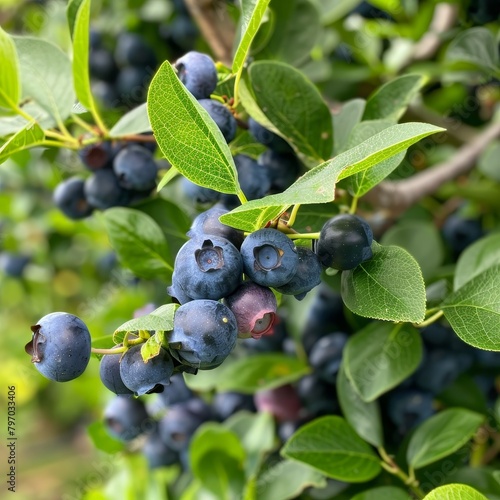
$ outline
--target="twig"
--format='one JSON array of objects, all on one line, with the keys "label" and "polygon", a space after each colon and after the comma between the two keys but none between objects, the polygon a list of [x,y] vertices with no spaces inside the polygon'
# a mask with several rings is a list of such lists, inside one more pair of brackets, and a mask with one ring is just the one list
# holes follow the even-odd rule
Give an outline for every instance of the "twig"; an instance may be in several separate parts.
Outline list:
[{"label": "twig", "polygon": [[216,58],[227,66],[231,66],[232,62],[232,51],[235,35],[235,27],[233,22],[229,15],[224,2],[221,7],[220,3],[215,0],[185,0],[185,3],[191,15],[198,26],[204,38],[212,50]]},{"label": "twig", "polygon": [[445,183],[454,179],[459,176],[467,173],[474,167],[478,158],[491,141],[500,137],[500,123],[492,123],[480,133],[471,141],[460,148],[449,160],[421,172],[409,178],[397,181],[385,181],[377,186],[363,198],[378,208],[390,210],[394,216],[400,213],[417,202],[424,197],[432,194]]}]

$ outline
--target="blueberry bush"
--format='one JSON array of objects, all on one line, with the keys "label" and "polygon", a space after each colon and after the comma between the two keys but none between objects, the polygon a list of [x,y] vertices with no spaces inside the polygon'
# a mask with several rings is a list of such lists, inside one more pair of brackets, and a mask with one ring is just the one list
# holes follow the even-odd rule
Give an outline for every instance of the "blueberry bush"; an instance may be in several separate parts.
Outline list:
[{"label": "blueberry bush", "polygon": [[433,0],[353,0],[129,1],[8,2],[0,17],[0,264],[2,324],[9,325],[0,345],[9,356],[0,370],[8,385],[18,385],[19,422],[41,449],[68,438],[60,447],[71,458],[28,483],[21,460],[17,487],[26,497],[94,500],[303,499],[500,499],[500,166],[500,7],[495,0],[440,2]]}]

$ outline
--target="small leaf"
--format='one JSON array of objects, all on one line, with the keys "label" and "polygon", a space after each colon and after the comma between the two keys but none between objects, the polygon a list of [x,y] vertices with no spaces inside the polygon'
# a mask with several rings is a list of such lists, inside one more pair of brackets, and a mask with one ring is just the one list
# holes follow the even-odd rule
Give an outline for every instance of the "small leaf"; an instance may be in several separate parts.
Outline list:
[{"label": "small leaf", "polygon": [[392,321],[420,322],[424,320],[426,304],[425,287],[421,271],[415,259],[405,250],[400,247],[393,246],[385,247],[377,245],[372,258],[362,263],[352,270],[342,272],[341,281],[341,292],[344,303],[350,310],[363,317]]},{"label": "small leaf", "polygon": [[0,107],[10,111],[17,105],[20,99],[21,89],[19,66],[18,58],[15,45],[11,37],[0,27],[0,59],[2,65],[2,69],[0,73]]},{"label": "small leaf", "polygon": [[343,357],[343,366],[347,377],[362,400],[368,402],[373,401],[378,397],[399,384],[413,373],[418,367],[422,358],[422,341],[419,332],[409,324],[400,324],[396,325],[389,323],[373,322],[349,338],[344,350]]},{"label": "small leaf", "polygon": [[168,246],[166,239],[157,223],[148,215],[133,209],[118,207],[106,210],[103,215],[109,238],[122,263],[138,276],[148,279],[159,278],[168,281],[171,277],[173,267]]},{"label": "small leaf", "polygon": [[20,151],[42,144],[45,136],[44,132],[37,123],[28,123],[25,128],[22,129],[14,135],[0,147],[0,164],[12,155]]},{"label": "small leaf", "polygon": [[407,460],[409,465],[415,469],[421,468],[437,461],[447,456],[456,451],[466,444],[486,418],[482,415],[462,408],[451,408],[442,411],[428,419],[417,428],[413,434],[410,440],[407,451]]},{"label": "small leaf", "polygon": [[377,89],[368,99],[362,121],[371,120],[385,119],[397,122],[405,112],[408,106],[421,89],[425,82],[425,78],[421,75],[413,74],[406,74],[386,83]]},{"label": "small leaf", "polygon": [[335,155],[338,155],[348,149],[349,137],[354,127],[360,123],[366,106],[366,101],[360,98],[356,98],[344,103],[339,113],[333,115],[334,148]]},{"label": "small leaf", "polygon": [[243,131],[229,144],[231,152],[233,156],[240,154],[244,154],[253,158],[256,159],[263,153],[268,149],[263,145],[259,143],[258,144],[248,131]]},{"label": "small leaf", "polygon": [[365,491],[354,496],[351,500],[411,500],[411,496],[403,489],[392,486],[383,486],[370,489]]},{"label": "small leaf", "polygon": [[476,489],[464,484],[450,484],[436,488],[424,497],[424,500],[444,500],[442,499],[451,500],[489,500]]},{"label": "small leaf", "polygon": [[110,436],[105,427],[104,422],[100,421],[95,421],[88,426],[87,430],[90,438],[93,444],[97,449],[109,454],[114,454],[123,451],[125,447],[123,443],[116,439]]},{"label": "small leaf", "polygon": [[490,146],[484,150],[480,157],[478,161],[478,170],[482,172],[486,176],[491,179],[496,181],[500,181],[500,169],[498,169],[498,160],[500,153],[500,141],[495,141],[490,144]]},{"label": "small leaf", "polygon": [[66,12],[68,23],[69,28],[71,36],[73,39],[76,20],[77,15],[81,5],[84,0],[69,0]]},{"label": "small leaf", "polygon": [[224,193],[237,194],[239,189],[236,170],[230,150],[221,132],[213,120],[179,80],[173,67],[167,60],[154,76],[149,88],[147,105],[150,123],[160,149],[169,162],[183,175],[196,184]]},{"label": "small leaf", "polygon": [[481,349],[500,351],[500,301],[499,297],[500,285],[500,264],[495,264],[473,278],[447,297],[441,306],[447,319],[455,332],[464,342]]},{"label": "small leaf", "polygon": [[149,338],[141,347],[141,355],[144,362],[147,363],[151,359],[159,355],[161,348],[167,346],[168,342],[164,331],[156,331],[156,333]]},{"label": "small leaf", "polygon": [[359,4],[361,3],[361,0],[323,0],[317,4],[320,9],[322,24],[325,26],[330,24],[346,16],[351,11]]},{"label": "small leaf", "polygon": [[377,476],[381,471],[380,460],[369,445],[359,437],[343,418],[336,416],[324,416],[316,419],[300,428],[285,444],[280,453],[285,457],[296,460],[311,466],[334,479],[347,482],[365,482]]},{"label": "small leaf", "polygon": [[111,137],[117,138],[132,134],[139,134],[151,131],[151,128],[147,111],[147,104],[143,103],[123,115],[111,129],[109,133]]},{"label": "small leaf", "polygon": [[383,434],[380,410],[378,403],[374,401],[368,403],[362,400],[345,373],[343,365],[342,364],[336,380],[337,394],[342,412],[347,421],[361,437],[369,443],[376,447],[383,447]]},{"label": "small leaf", "polygon": [[242,67],[248,54],[252,41],[260,26],[261,22],[270,0],[242,0],[240,23],[240,40],[234,56],[232,68],[233,73],[237,73]]},{"label": "small leaf", "polygon": [[[165,304],[146,315],[127,321],[115,330],[114,335],[122,333],[136,332],[140,330],[152,331],[159,332],[163,331],[167,332],[173,330],[173,323],[175,312],[180,305],[175,304]],[[123,339],[119,339],[120,342]]]}]

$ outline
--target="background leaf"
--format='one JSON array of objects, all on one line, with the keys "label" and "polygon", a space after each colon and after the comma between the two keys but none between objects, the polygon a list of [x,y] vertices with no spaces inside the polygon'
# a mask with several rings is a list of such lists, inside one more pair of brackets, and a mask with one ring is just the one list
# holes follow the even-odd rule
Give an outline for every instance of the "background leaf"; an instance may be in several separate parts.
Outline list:
[{"label": "background leaf", "polygon": [[344,103],[339,113],[333,115],[334,152],[336,156],[348,149],[349,137],[354,127],[360,123],[366,106],[366,101],[360,98],[356,98]]},{"label": "background leaf", "polygon": [[111,129],[109,133],[110,137],[120,137],[131,134],[138,134],[151,131],[151,128],[147,111],[147,104],[143,103],[129,111],[122,116],[120,118]]},{"label": "background leaf", "polygon": [[29,123],[21,130],[14,135],[4,144],[0,148],[0,164],[12,155],[20,151],[33,147],[42,143],[45,136],[44,132],[37,123]]},{"label": "background leaf", "polygon": [[218,127],[208,114],[190,93],[185,88],[178,78],[174,69],[168,61],[163,63],[150,84],[147,104],[150,123],[160,149],[169,162],[182,174],[194,183],[225,193],[237,194],[239,188],[236,170],[229,148]]},{"label": "background leaf", "polygon": [[447,500],[487,500],[487,498],[479,492],[473,488],[464,484],[451,484],[436,488],[424,497],[424,500],[441,500],[445,498]]},{"label": "background leaf", "polygon": [[485,149],[479,158],[477,167],[484,175],[491,179],[496,181],[500,181],[500,169],[498,169],[498,160],[500,153],[500,141],[493,141],[488,148]]},{"label": "background leaf", "polygon": [[115,329],[115,334],[119,333],[136,332],[140,330],[155,331],[171,331],[173,328],[173,323],[175,312],[180,305],[175,304],[165,304],[146,315],[135,318],[124,323],[122,325]]},{"label": "background leaf", "polygon": [[381,486],[365,491],[354,496],[351,500],[410,500],[411,496],[403,489],[391,486]]},{"label": "background leaf", "polygon": [[17,105],[20,99],[21,89],[18,58],[15,45],[11,37],[0,27],[0,60],[2,65],[2,69],[0,73],[0,108],[4,108],[8,110]]}]

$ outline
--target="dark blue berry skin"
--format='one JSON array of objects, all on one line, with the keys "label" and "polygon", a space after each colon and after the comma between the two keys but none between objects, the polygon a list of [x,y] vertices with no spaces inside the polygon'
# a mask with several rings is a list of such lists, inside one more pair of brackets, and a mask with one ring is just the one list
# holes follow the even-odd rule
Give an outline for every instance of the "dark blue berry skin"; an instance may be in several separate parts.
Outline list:
[{"label": "dark blue berry skin", "polygon": [[177,71],[180,80],[196,99],[204,99],[209,98],[212,93],[215,89],[217,85],[217,71],[213,60],[207,55],[195,51],[191,51],[186,54],[175,62],[174,66]]},{"label": "dark blue berry skin", "polygon": [[297,392],[303,405],[309,414],[315,417],[339,412],[339,404],[337,399],[335,386],[320,378],[315,372],[302,378],[297,385]]},{"label": "dark blue berry skin", "polygon": [[243,260],[244,272],[251,280],[263,286],[275,287],[282,286],[289,282],[294,276],[297,270],[298,262],[298,255],[294,242],[283,233],[275,229],[269,228],[266,228],[255,231],[246,237],[240,249]]},{"label": "dark blue berry skin", "polygon": [[156,185],[156,179],[158,171],[152,153],[143,146],[133,144],[123,148],[116,156],[113,162],[113,169],[118,179],[119,185],[125,189],[129,190],[144,191],[151,191]]},{"label": "dark blue berry skin", "polygon": [[256,410],[252,395],[237,393],[239,392],[221,392],[216,394],[212,402],[212,407],[216,417],[222,421],[225,420],[237,412],[244,410],[252,412],[255,412]]},{"label": "dark blue berry skin", "polygon": [[110,435],[122,441],[129,441],[151,430],[152,422],[142,401],[129,396],[117,396],[110,400],[106,406],[104,413],[104,421],[106,429]]},{"label": "dark blue berry skin", "polygon": [[187,401],[193,397],[193,393],[187,386],[185,382],[182,374],[176,373],[170,378],[170,383],[158,396],[159,399],[166,408]]},{"label": "dark blue berry skin", "polygon": [[135,395],[139,396],[144,394],[163,390],[163,387],[158,386],[167,386],[174,371],[174,366],[171,357],[165,349],[161,348],[158,355],[150,359],[145,364],[141,354],[141,345],[136,345],[128,349],[123,356],[120,363],[120,375],[126,387],[133,391]]},{"label": "dark blue berry skin", "polygon": [[220,196],[220,192],[195,184],[183,176],[181,179],[181,187],[186,197],[193,200],[197,204],[201,204],[214,203],[219,200]]},{"label": "dark blue berry skin", "polygon": [[176,464],[179,460],[178,452],[174,450],[162,441],[159,431],[155,431],[147,436],[146,440],[142,449],[142,453],[146,459],[149,469],[153,470],[157,468],[170,466]]},{"label": "dark blue berry skin", "polygon": [[427,353],[422,362],[415,375],[415,385],[420,389],[437,395],[454,382],[460,374],[467,366],[462,367],[460,360],[457,354],[443,349],[436,349]]},{"label": "dark blue berry skin", "polygon": [[279,153],[270,149],[260,155],[257,162],[266,170],[271,181],[271,190],[274,192],[282,192],[295,182],[300,174],[302,167],[300,162],[294,153]]},{"label": "dark blue berry skin", "polygon": [[207,299],[218,300],[232,293],[241,283],[243,268],[241,256],[236,247],[226,239],[215,236],[208,236],[204,238],[188,240],[178,251],[174,264],[176,278],[175,283],[175,289],[182,291],[189,297],[196,299]]},{"label": "dark blue berry skin", "polygon": [[128,205],[130,193],[122,188],[119,184],[118,179],[112,170],[105,169],[103,170],[98,170],[85,181],[84,189],[85,197],[91,205],[102,210],[116,206]]},{"label": "dark blue berry skin", "polygon": [[239,342],[248,353],[262,353],[283,352],[285,343],[289,339],[285,321],[278,317],[277,320],[273,326],[273,331],[272,335],[265,335],[258,339],[254,338],[243,339]]},{"label": "dark blue berry skin", "polygon": [[220,216],[228,212],[228,210],[221,206],[214,206],[209,209],[199,214],[193,221],[190,229],[187,235],[190,238],[203,237],[203,235],[210,235],[222,237],[228,240],[239,250],[244,239],[244,235],[243,231],[233,228],[222,223],[219,219]]},{"label": "dark blue berry skin", "polygon": [[188,296],[185,292],[181,286],[180,280],[177,278],[177,274],[174,269],[172,276],[172,285],[167,287],[167,293],[173,298],[180,304],[184,304],[193,300],[193,298]]},{"label": "dark blue berry skin", "polygon": [[149,71],[142,67],[129,66],[121,69],[115,84],[115,88],[121,103],[128,107],[132,107],[146,100],[148,86],[152,75]]},{"label": "dark blue berry skin", "polygon": [[348,339],[348,335],[343,332],[334,332],[319,339],[313,346],[309,355],[309,363],[319,377],[327,382],[331,384],[335,384],[342,359],[342,355],[344,347]]},{"label": "dark blue berry skin", "polygon": [[91,215],[94,209],[94,207],[88,200],[84,192],[85,181],[81,178],[73,177],[58,184],[53,195],[53,202],[68,218],[76,220],[85,218]]},{"label": "dark blue berry skin", "polygon": [[2,252],[0,255],[0,271],[5,275],[14,278],[21,278],[23,274],[25,268],[31,259],[27,256],[23,255],[19,255],[8,252]]},{"label": "dark blue berry skin", "polygon": [[373,254],[371,249],[371,245],[373,241],[373,233],[368,223],[358,216],[351,214],[339,214],[328,220],[322,227],[316,247],[316,252],[321,263],[326,267],[331,267],[338,270],[348,270],[356,267],[363,262],[370,259]]},{"label": "dark blue berry skin", "polygon": [[174,326],[170,338],[170,348],[172,355],[182,363],[198,369],[211,369],[220,365],[234,348],[237,337],[237,326],[236,319],[231,311],[224,304],[211,300],[194,300],[179,307],[174,316]]},{"label": "dark blue berry skin", "polygon": [[308,248],[299,246],[297,247],[298,261],[297,271],[294,277],[289,282],[284,285],[279,287],[275,287],[278,292],[288,295],[294,295],[298,300],[302,300],[310,290],[320,284],[321,280],[322,267],[316,254]]},{"label": "dark blue berry skin", "polygon": [[249,130],[254,139],[258,142],[266,146],[270,149],[276,152],[281,153],[288,153],[292,152],[292,148],[290,146],[283,138],[271,131],[266,128],[260,124],[252,118],[249,118],[248,122]]},{"label": "dark blue berry skin", "polygon": [[442,234],[445,241],[452,251],[455,257],[457,257],[470,245],[483,236],[483,231],[480,222],[475,219],[466,219],[456,214],[452,214],[445,221],[442,228]]},{"label": "dark blue berry skin", "polygon": [[225,105],[218,101],[210,99],[200,99],[198,102],[208,113],[219,128],[227,143],[232,141],[236,135],[237,125],[236,120],[230,111]]},{"label": "dark blue berry skin", "polygon": [[111,143],[107,141],[99,143],[91,144],[84,147],[78,151],[79,158],[87,169],[91,171],[95,171],[110,166],[113,157],[113,153]]},{"label": "dark blue berry skin", "polygon": [[159,421],[159,433],[164,443],[172,449],[181,452],[187,448],[193,435],[200,425],[212,418],[212,413],[210,407],[199,398],[192,398],[190,400],[171,407],[164,417]]},{"label": "dark blue berry skin", "polygon": [[120,104],[120,100],[119,95],[114,85],[103,81],[94,81],[91,85],[92,93],[95,98],[100,104],[106,108],[111,109],[117,108]]},{"label": "dark blue berry skin", "polygon": [[194,49],[195,43],[198,37],[199,33],[198,29],[188,14],[178,13],[174,19],[167,24],[160,26],[160,37],[165,40],[172,52],[178,57]]},{"label": "dark blue berry skin", "polygon": [[456,336],[452,329],[440,323],[433,323],[426,327],[421,330],[422,339],[426,345],[432,348],[436,347],[445,347],[449,345],[453,340]]},{"label": "dark blue berry skin", "polygon": [[105,355],[101,360],[99,370],[101,380],[105,387],[117,395],[133,394],[133,391],[131,390],[124,384],[120,374],[120,364],[121,354],[114,354],[110,355]]},{"label": "dark blue berry skin", "polygon": [[71,314],[63,312],[55,312],[42,317],[37,324],[31,327],[33,334],[32,340],[25,347],[27,353],[33,356],[31,360],[37,370],[46,377],[57,382],[63,382],[72,380],[80,376],[85,370],[89,362],[91,353],[91,339],[89,331],[81,319]]},{"label": "dark blue berry skin", "polygon": [[387,400],[387,412],[389,417],[394,424],[401,435],[404,435],[417,426],[432,416],[435,412],[433,405],[433,397],[431,393],[424,391],[413,389],[397,389],[389,394]]},{"label": "dark blue berry skin", "polygon": [[99,49],[92,50],[89,55],[89,69],[92,77],[110,83],[114,82],[119,71],[114,59],[113,54],[105,48],[97,48]]},{"label": "dark blue berry skin", "polygon": [[124,66],[134,66],[142,68],[147,68],[154,69],[157,64],[157,60],[153,50],[140,35],[133,33],[122,33],[118,38],[117,44],[115,50],[114,56],[119,65]]}]

